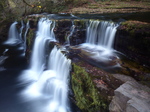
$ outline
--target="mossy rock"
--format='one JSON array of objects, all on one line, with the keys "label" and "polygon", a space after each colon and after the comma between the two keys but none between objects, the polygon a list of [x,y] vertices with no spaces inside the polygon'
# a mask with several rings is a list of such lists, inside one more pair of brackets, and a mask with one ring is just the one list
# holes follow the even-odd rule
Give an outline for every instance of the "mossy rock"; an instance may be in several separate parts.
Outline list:
[{"label": "mossy rock", "polygon": [[143,65],[145,65],[150,66],[150,61],[149,59],[150,55],[149,51],[150,52],[149,46],[150,42],[150,23],[143,22],[137,21],[126,21],[122,23],[121,24],[118,28],[116,35],[115,42],[115,49],[123,53],[130,58],[139,63]]},{"label": "mossy rock", "polygon": [[136,35],[136,33],[145,35],[149,35],[150,37],[150,23],[143,22],[139,21],[124,21],[126,22],[122,22],[120,26],[120,29],[123,30],[127,31],[128,32],[132,35]]},{"label": "mossy rock", "polygon": [[71,75],[72,79],[72,82],[71,80],[72,85],[73,93],[74,91],[74,96],[76,101],[76,105],[84,112],[97,112],[101,110],[102,111],[107,111],[108,102],[102,97],[100,95],[92,80],[91,76],[81,67],[75,64],[74,63],[72,67],[73,68],[72,77]]}]

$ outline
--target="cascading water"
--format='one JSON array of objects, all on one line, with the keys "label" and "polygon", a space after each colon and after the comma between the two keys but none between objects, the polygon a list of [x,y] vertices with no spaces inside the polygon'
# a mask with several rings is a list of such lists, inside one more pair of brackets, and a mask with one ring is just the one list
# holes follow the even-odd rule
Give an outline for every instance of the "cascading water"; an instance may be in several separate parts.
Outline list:
[{"label": "cascading water", "polygon": [[12,25],[10,27],[8,35],[8,39],[4,42],[4,44],[8,44],[12,45],[17,44],[21,42],[20,36],[17,30],[16,26],[17,22],[16,22],[12,23]]},{"label": "cascading water", "polygon": [[87,34],[86,43],[92,44],[95,45],[102,46],[108,49],[111,49],[113,44],[114,39],[116,31],[117,25],[114,24],[114,23],[106,21],[90,21],[89,25],[87,29]]},{"label": "cascading water", "polygon": [[26,39],[27,38],[23,39],[23,30],[25,26],[23,21],[22,19],[21,24],[20,33],[19,34],[20,40],[22,43],[20,47],[18,49],[23,51],[22,56],[25,56],[25,52],[26,48],[25,43],[26,45]]},{"label": "cascading water", "polygon": [[[45,48],[47,45],[49,41],[56,41],[54,35],[53,30],[54,26],[52,25],[53,23],[53,21],[48,20],[44,18],[43,18],[39,20],[38,25],[38,29],[35,40],[34,44],[33,51],[31,58],[30,69],[35,72],[37,73],[35,74],[42,74],[40,73],[44,70],[45,62],[46,61],[44,55],[45,57]],[[51,30],[49,29],[52,28]]]},{"label": "cascading water", "polygon": [[114,57],[119,58],[116,56],[114,56],[113,51],[113,43],[114,39],[117,29],[115,29],[119,26],[118,25],[112,22],[104,21],[100,21],[90,20],[89,23],[88,27],[87,25],[86,41],[85,43],[80,46],[80,47],[84,49],[88,52],[90,53],[92,58],[98,60],[96,61],[101,61],[106,62],[111,60],[110,56],[111,57]]},{"label": "cascading water", "polygon": [[[101,32],[98,33],[98,39],[99,37],[98,41],[98,45],[100,45],[104,46],[109,49],[111,49],[113,45],[114,39],[117,29],[115,29],[119,26],[114,24],[115,23],[108,22],[104,21],[106,22],[101,22],[100,29],[102,29]],[[105,28],[106,31],[104,31]]]},{"label": "cascading water", "polygon": [[22,40],[22,33],[23,29],[25,26],[22,20],[21,23],[20,34],[19,33],[20,37],[20,40]]},{"label": "cascading water", "polygon": [[[21,76],[23,82],[24,80],[25,82],[25,78],[27,81],[31,80],[38,79],[40,75],[43,71],[45,67],[46,62],[45,57],[45,55],[46,47],[49,41],[56,41],[55,38],[54,36],[53,38],[54,33],[53,32],[53,28],[54,26],[52,25],[53,23],[54,22],[45,18],[41,18],[38,23],[38,30],[37,30],[35,39],[33,48],[32,52],[33,51],[31,55],[30,66],[29,70],[26,70],[21,74],[25,74]],[[29,75],[32,74],[31,76]]]},{"label": "cascading water", "polygon": [[26,50],[26,39],[29,28],[30,28],[29,21],[26,23],[26,30],[24,34],[24,53]]},{"label": "cascading water", "polygon": [[[43,112],[65,112],[70,111],[68,104],[68,97],[67,99],[68,93],[67,94],[68,88],[68,76],[70,71],[71,61],[65,57],[57,47],[54,47],[49,56],[48,63],[47,65],[46,60],[46,51],[45,53],[46,47],[52,41],[56,41],[53,33],[54,25],[53,21],[43,18],[39,20],[38,25],[38,29],[36,37],[34,44],[32,56],[31,58],[30,69],[23,72],[20,78],[21,81],[25,81],[23,82],[26,83],[30,82],[30,84],[22,93],[23,97],[27,100],[32,100],[37,99],[46,100],[42,107],[41,106]],[[42,112],[41,111],[37,111],[38,106],[36,103],[37,107],[33,108],[38,112]]]},{"label": "cascading water", "polygon": [[71,61],[64,56],[61,52],[62,51],[58,50],[55,46],[51,52],[49,59],[49,63],[48,68],[49,69],[53,71],[54,77],[50,78],[48,82],[49,88],[48,86],[49,90],[49,95],[52,96],[50,103],[50,109],[51,111],[49,112],[67,112],[68,108],[67,110],[68,106],[69,108],[67,100],[68,84],[67,86],[68,82],[68,78],[70,70],[71,62]]},{"label": "cascading water", "polygon": [[95,45],[97,40],[97,32],[98,26],[100,22],[98,21],[90,21],[90,23],[88,27],[87,28],[87,32],[86,43],[92,44]]},{"label": "cascading water", "polygon": [[70,37],[73,35],[75,27],[74,23],[72,21],[72,26],[70,30],[70,34],[68,35],[66,39],[67,39],[65,43],[68,45],[70,45]]}]

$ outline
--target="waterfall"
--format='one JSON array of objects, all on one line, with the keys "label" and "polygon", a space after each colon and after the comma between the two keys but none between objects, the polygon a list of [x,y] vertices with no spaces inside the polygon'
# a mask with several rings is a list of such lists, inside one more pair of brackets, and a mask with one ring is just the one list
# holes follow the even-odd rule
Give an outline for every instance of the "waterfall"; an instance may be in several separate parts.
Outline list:
[{"label": "waterfall", "polygon": [[29,28],[30,28],[29,21],[26,23],[26,30],[24,34],[24,53],[26,50],[26,38]]},{"label": "waterfall", "polygon": [[45,48],[47,45],[49,41],[55,41],[55,39],[53,31],[54,28],[53,21],[43,18],[39,20],[38,25],[38,30],[36,34],[35,43],[34,41],[33,53],[32,53],[30,66],[31,70],[35,71],[39,74],[44,70],[45,62],[46,61],[45,58]]},{"label": "waterfall", "polygon": [[106,21],[95,21],[91,20],[89,23],[89,26],[87,28],[87,32],[86,43],[88,43],[92,45],[102,46],[108,49],[112,49],[114,39],[116,31],[117,25],[114,24],[114,23]]},{"label": "waterfall", "polygon": [[19,33],[20,37],[20,40],[22,40],[22,33],[23,29],[25,26],[23,22],[23,19],[21,22],[20,35]]},{"label": "waterfall", "polygon": [[117,29],[115,28],[119,27],[113,23],[104,21],[105,22],[101,22],[100,27],[98,30],[100,31],[98,34],[98,45],[101,45],[109,49],[111,49],[113,47],[113,43],[114,39]]},{"label": "waterfall", "polygon": [[70,34],[67,36],[65,44],[66,43],[68,45],[70,45],[70,37],[73,35],[75,27],[74,23],[72,21],[72,25],[70,30]]},{"label": "waterfall", "polygon": [[88,27],[87,28],[87,32],[86,43],[89,43],[95,45],[97,40],[97,32],[98,26],[100,22],[98,21],[90,21],[90,23]]},{"label": "waterfall", "polygon": [[[27,82],[32,80],[36,80],[39,79],[40,76],[43,71],[46,67],[45,64],[46,66],[46,48],[48,45],[50,41],[56,41],[55,38],[53,30],[55,26],[54,26],[55,24],[56,23],[51,20],[49,20],[45,18],[41,18],[38,22],[38,26],[35,39],[34,42],[34,43],[31,56],[29,69],[24,71],[23,72],[20,78],[21,81],[22,79],[22,82],[26,82],[27,80]],[[27,31],[28,27],[26,30]]]},{"label": "waterfall", "polygon": [[111,57],[118,58],[116,54],[112,51],[115,51],[113,50],[113,46],[114,40],[118,25],[112,22],[106,21],[90,20],[88,25],[87,26],[86,39],[85,43],[81,44],[81,46],[78,46],[81,48],[87,52],[88,52],[91,58],[97,61],[107,63],[112,61],[114,59]]},{"label": "waterfall", "polygon": [[12,23],[9,29],[8,38],[4,43],[5,44],[11,44],[12,45],[20,43],[21,41],[19,34],[16,27],[17,22],[13,22],[15,23]]},{"label": "waterfall", "polygon": [[71,61],[64,56],[61,52],[60,50],[59,50],[55,47],[54,47],[49,57],[49,62],[48,69],[52,70],[54,73],[52,74],[55,74],[54,77],[50,78],[48,82],[47,83],[49,91],[49,95],[52,96],[50,103],[50,112],[67,112],[67,108],[69,107],[68,104],[67,100],[68,94],[67,95],[68,89],[68,78],[70,70],[71,62]]},{"label": "waterfall", "polygon": [[71,61],[65,57],[65,55],[61,53],[61,52],[56,46],[54,47],[49,55],[48,59],[46,59],[47,52],[45,52],[46,48],[50,42],[55,40],[56,42],[55,37],[53,31],[55,23],[53,23],[53,21],[43,18],[39,20],[38,25],[38,29],[36,35],[31,58],[30,63],[30,67],[29,69],[24,71],[21,75],[20,80],[25,82],[22,84],[26,83],[29,84],[25,90],[21,92],[21,95],[24,100],[28,101],[36,99],[47,100],[42,104],[42,108],[40,104],[36,102],[35,101],[36,108],[34,105],[33,110],[36,110],[36,112],[41,112],[41,110],[38,110],[38,108],[43,109],[42,111],[45,112],[66,112],[70,111],[68,103],[68,79],[70,71],[71,63]]}]

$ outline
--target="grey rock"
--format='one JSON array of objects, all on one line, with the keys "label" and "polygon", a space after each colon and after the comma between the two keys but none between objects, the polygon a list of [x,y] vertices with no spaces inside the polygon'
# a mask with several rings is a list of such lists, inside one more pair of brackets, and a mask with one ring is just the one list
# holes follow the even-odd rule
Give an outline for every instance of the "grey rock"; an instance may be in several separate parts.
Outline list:
[{"label": "grey rock", "polygon": [[109,108],[110,112],[150,112],[150,88],[149,88],[146,86],[140,84],[134,80],[132,81],[128,81],[115,90],[115,95],[112,101],[109,106]]},{"label": "grey rock", "polygon": [[128,76],[121,74],[112,74],[113,76],[114,77],[122,81],[123,82],[131,81],[135,81],[135,79],[129,76]]}]

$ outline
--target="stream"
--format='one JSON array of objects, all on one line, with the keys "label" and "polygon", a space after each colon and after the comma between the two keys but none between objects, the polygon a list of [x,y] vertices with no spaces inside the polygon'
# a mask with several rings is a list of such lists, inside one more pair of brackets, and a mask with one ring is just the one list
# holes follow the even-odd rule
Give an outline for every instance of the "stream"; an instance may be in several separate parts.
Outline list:
[{"label": "stream", "polygon": [[[29,25],[29,21],[23,25],[23,22],[19,32],[16,26],[17,22],[12,23],[9,30],[8,39],[0,45],[1,50],[0,59],[0,112],[80,112],[80,110],[73,104],[69,98],[70,90],[70,73],[72,69],[71,66],[71,60],[65,55],[69,52],[68,47],[71,49],[79,49],[83,52],[82,58],[89,56],[89,58],[95,61],[99,64],[100,63],[105,64],[100,67],[105,69],[104,65],[105,66],[112,68],[117,68],[121,66],[116,62],[115,64],[111,65],[109,61],[111,61],[119,59],[118,52],[113,49],[114,40],[116,32],[120,22],[126,20],[135,14],[114,14],[92,15],[53,14],[42,14],[48,16],[44,17],[41,17],[38,21],[37,29],[35,33],[35,37],[31,54],[31,59],[28,59],[27,63],[26,52],[27,48],[26,43],[27,33],[30,27]],[[56,37],[54,32],[55,24],[56,26],[55,20],[60,20],[62,19],[68,19],[72,20],[77,19],[95,19],[89,21],[87,25],[86,38],[85,42],[79,45],[75,46],[70,46],[70,39],[74,32],[76,27],[73,21],[70,29],[70,33],[66,36],[66,40],[63,45],[57,45],[51,46],[50,43],[59,43],[59,41]],[[23,35],[22,30],[26,25],[26,28]],[[147,18],[143,21],[149,21]],[[103,21],[96,20],[98,19],[103,20]],[[31,17],[35,14],[28,16]],[[139,20],[142,18],[136,18]],[[52,50],[46,50],[50,48]],[[135,18],[138,16],[136,14]]]}]

